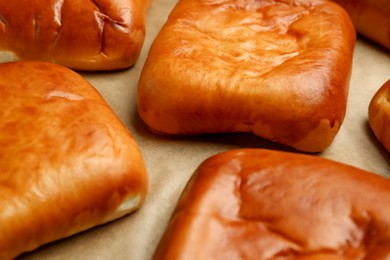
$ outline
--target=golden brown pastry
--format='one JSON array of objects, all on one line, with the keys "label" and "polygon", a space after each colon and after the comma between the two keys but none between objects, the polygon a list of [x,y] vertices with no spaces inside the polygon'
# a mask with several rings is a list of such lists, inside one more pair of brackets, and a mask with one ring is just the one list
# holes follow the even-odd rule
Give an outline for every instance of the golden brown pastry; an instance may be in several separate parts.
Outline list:
[{"label": "golden brown pastry", "polygon": [[361,34],[374,41],[382,45],[387,48],[390,48],[390,0],[333,0],[341,5],[350,15],[355,26],[357,31]]},{"label": "golden brown pastry", "polygon": [[390,152],[390,91],[389,93],[390,85],[390,79],[379,89],[373,97],[369,105],[368,114],[369,124],[378,140],[382,143],[386,150]]},{"label": "golden brown pastry", "polygon": [[39,62],[19,62],[0,64],[0,213],[0,259],[5,260],[10,259],[26,251],[33,250],[41,245],[76,233],[120,217],[140,207],[146,194],[148,182],[144,163],[137,144],[126,128],[115,115],[97,91],[85,80],[75,72],[54,64]]},{"label": "golden brown pastry", "polygon": [[141,50],[145,34],[145,15],[149,1],[141,0],[95,0],[91,1],[79,0],[20,0],[16,1],[0,1],[0,51],[12,54],[10,58],[15,55],[16,59],[29,60],[39,60],[57,63],[78,70],[110,70],[128,68],[134,64]]},{"label": "golden brown pastry", "polygon": [[229,132],[252,132],[259,136],[303,151],[314,152],[321,151],[330,145],[343,121],[345,114],[352,59],[355,42],[355,31],[347,13],[335,3],[324,0],[239,0],[180,0],[153,44],[142,72],[138,88],[138,107],[140,116],[149,127],[156,132],[167,134],[195,134]]},{"label": "golden brown pastry", "polygon": [[390,258],[390,209],[387,205],[390,198],[390,181],[384,178],[356,168],[315,156],[265,150],[244,149],[226,152],[206,160],[197,170],[182,194],[171,220],[154,256],[154,260],[197,259],[276,259],[280,260],[301,259],[335,260],[368,259],[382,260]]}]

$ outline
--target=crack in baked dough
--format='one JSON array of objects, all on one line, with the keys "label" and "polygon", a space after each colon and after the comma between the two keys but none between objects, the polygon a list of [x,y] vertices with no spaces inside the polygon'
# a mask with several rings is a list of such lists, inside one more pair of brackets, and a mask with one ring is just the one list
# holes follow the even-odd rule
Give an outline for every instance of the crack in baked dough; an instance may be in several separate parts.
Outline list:
[{"label": "crack in baked dough", "polygon": [[117,20],[113,18],[103,10],[103,9],[99,3],[98,0],[91,0],[94,5],[95,5],[96,9],[96,11],[100,13],[103,20],[104,19],[106,20],[104,21],[109,21],[110,23],[115,25],[118,26],[126,28],[126,24],[122,21]]},{"label": "crack in baked dough", "polygon": [[56,31],[55,37],[53,41],[53,46],[56,47],[61,36],[61,34],[63,27],[62,13],[63,9],[64,1],[66,0],[59,0],[55,3],[54,8],[54,20],[57,24],[58,25],[58,29]]},{"label": "crack in baked dough", "polygon": [[103,12],[101,10],[100,2],[99,4],[98,0],[91,0],[92,2],[96,7],[99,12]]},{"label": "crack in baked dough", "polygon": [[64,3],[64,0],[57,0],[57,1],[54,5],[54,20],[58,25],[61,29],[62,25],[62,11]]},{"label": "crack in baked dough", "polygon": [[96,22],[97,22],[99,28],[100,46],[100,54],[106,57],[108,55],[106,55],[104,50],[105,48],[105,38],[104,40],[105,34],[105,29],[106,17],[108,17],[107,15],[102,12],[100,4],[95,0],[91,0],[91,2],[95,5],[96,9],[94,12]]},{"label": "crack in baked dough", "polygon": [[99,28],[100,46],[100,54],[104,56],[108,56],[105,53],[104,48],[105,50],[105,38],[104,40],[105,32],[105,20],[104,14],[99,11],[95,11],[94,13],[96,22],[97,22]]},{"label": "crack in baked dough", "polygon": [[108,23],[114,26],[114,28],[121,29],[126,29],[126,26],[124,22],[120,21],[114,19],[104,11],[100,4],[98,0],[91,0],[94,5],[95,5],[96,9],[94,13],[95,15],[96,21],[98,25],[100,32],[100,42],[101,42],[100,46],[101,46],[100,54],[107,57],[108,56],[105,51],[106,28],[107,24]]}]

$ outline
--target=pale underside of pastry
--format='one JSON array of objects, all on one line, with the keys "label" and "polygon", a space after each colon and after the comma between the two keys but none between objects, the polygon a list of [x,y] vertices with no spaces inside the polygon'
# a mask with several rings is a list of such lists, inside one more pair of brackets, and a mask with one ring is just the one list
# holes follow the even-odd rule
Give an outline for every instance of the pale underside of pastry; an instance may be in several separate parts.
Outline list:
[{"label": "pale underside of pastry", "polygon": [[75,72],[55,64],[39,62],[0,63],[0,210],[0,259],[10,259],[26,251],[32,250],[46,243],[60,239],[123,216],[139,208],[144,200],[147,190],[148,181],[145,166],[139,148],[129,132],[112,111],[102,97],[88,82]]},{"label": "pale underside of pastry", "polygon": [[300,1],[265,0],[261,1],[212,1],[180,0],[171,13],[168,20],[153,43],[141,75],[138,90],[138,106],[140,116],[151,129],[162,134],[196,134],[230,132],[252,132],[261,137],[304,151],[315,152],[323,150],[331,144],[343,121],[345,113],[353,53],[356,38],[353,26],[347,13],[335,3],[320,0]]},{"label": "pale underside of pastry", "polygon": [[387,179],[356,168],[314,156],[266,150],[242,149],[223,153],[212,157],[201,164],[194,174],[183,192],[156,252],[154,259],[166,260],[185,259],[274,259],[283,260],[292,259],[307,260],[312,259],[331,260],[372,259],[384,260],[390,258],[390,210],[387,206],[390,196],[390,183]]},{"label": "pale underside of pastry", "polygon": [[144,40],[145,32],[145,14],[150,1],[136,0],[96,0],[92,1],[78,0],[49,0],[45,1],[35,0],[21,0],[17,1],[0,1],[0,61],[31,60],[38,60],[56,63],[73,69],[90,71],[97,70],[111,70],[127,68],[131,66],[136,62]]}]

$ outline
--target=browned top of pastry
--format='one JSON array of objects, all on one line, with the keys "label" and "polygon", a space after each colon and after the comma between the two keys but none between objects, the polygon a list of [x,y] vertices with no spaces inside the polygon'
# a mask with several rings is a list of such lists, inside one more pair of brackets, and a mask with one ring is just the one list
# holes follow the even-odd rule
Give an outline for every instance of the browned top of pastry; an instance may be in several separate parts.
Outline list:
[{"label": "browned top of pastry", "polygon": [[260,259],[387,259],[390,255],[390,209],[387,205],[390,198],[390,181],[382,177],[345,165],[318,157],[273,151],[244,149],[226,152],[206,160],[197,170],[185,189],[159,246],[154,259]]},{"label": "browned top of pastry", "polygon": [[137,0],[95,0],[91,1],[81,0],[21,0],[17,1],[0,1],[0,50],[13,52],[19,59],[28,60],[40,60],[54,62],[77,70],[109,70],[126,68],[134,64],[139,54],[145,36],[145,13],[149,1]]},{"label": "browned top of pastry", "polygon": [[126,128],[115,115],[97,91],[85,80],[74,72],[54,64],[38,62],[22,62],[0,64],[0,223],[0,259],[9,259],[21,253],[35,248],[45,243],[65,237],[119,217],[134,210],[140,206],[147,192],[147,176],[143,160],[137,145]]},{"label": "browned top of pastry", "polygon": [[138,93],[139,114],[147,125],[157,132],[169,134],[194,134],[224,132],[253,132],[262,137],[306,151],[320,151],[330,145],[344,119],[355,38],[355,31],[347,13],[335,3],[325,0],[295,1],[269,0],[255,1],[207,0],[180,0],[173,10],[152,46],[141,76]]}]

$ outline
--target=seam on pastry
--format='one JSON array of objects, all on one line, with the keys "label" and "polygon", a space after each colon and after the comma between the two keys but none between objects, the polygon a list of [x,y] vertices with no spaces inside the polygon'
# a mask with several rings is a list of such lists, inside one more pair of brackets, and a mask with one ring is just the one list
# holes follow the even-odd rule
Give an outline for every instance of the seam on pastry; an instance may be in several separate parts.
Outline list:
[{"label": "seam on pastry", "polygon": [[126,24],[122,21],[119,21],[112,18],[111,16],[104,12],[104,11],[98,3],[97,0],[91,0],[92,2],[95,6],[97,10],[96,11],[101,14],[100,15],[99,18],[102,19],[104,19],[105,22],[108,21],[115,26],[118,26],[120,28],[126,28]]},{"label": "seam on pastry", "polygon": [[99,35],[100,39],[100,50],[99,54],[104,56],[108,56],[105,53],[104,48],[105,50],[105,26],[106,22],[105,15],[99,11],[95,11],[95,18],[98,25],[100,31]]},{"label": "seam on pastry", "polygon": [[106,57],[108,57],[108,56],[105,51],[105,47],[106,29],[107,22],[114,26],[116,29],[127,31],[126,25],[124,22],[118,21],[114,19],[109,15],[103,11],[101,6],[100,5],[97,0],[91,0],[93,4],[94,4],[96,8],[95,13],[95,17],[99,27],[100,31],[100,46],[101,44],[100,54]]},{"label": "seam on pastry", "polygon": [[110,17],[109,16],[103,12],[101,7],[97,0],[91,0],[91,2],[95,5],[96,9],[94,13],[95,14],[95,18],[98,25],[100,31],[99,35],[100,39],[100,54],[103,56],[107,57],[107,56],[104,50],[105,48],[105,33],[106,19]]}]

